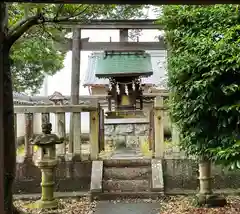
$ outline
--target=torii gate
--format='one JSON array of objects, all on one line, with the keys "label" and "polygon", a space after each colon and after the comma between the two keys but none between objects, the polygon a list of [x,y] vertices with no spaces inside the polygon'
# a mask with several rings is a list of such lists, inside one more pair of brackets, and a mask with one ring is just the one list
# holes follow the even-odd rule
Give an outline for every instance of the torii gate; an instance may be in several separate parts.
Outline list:
[{"label": "torii gate", "polygon": [[[38,3],[49,3],[54,4],[52,3],[60,4],[58,3],[73,4],[129,4],[149,4],[156,5],[173,4],[177,5],[182,4],[218,4],[222,3],[229,4],[233,4],[237,2],[230,0],[195,0],[191,1],[185,0],[177,0],[173,1],[163,0],[150,0],[146,1],[140,0],[137,1],[133,0],[109,0],[111,1],[103,0],[6,0],[0,3],[0,41],[0,213],[4,213],[4,182],[3,178],[4,172],[4,134],[4,122],[3,117],[4,111],[3,107],[5,102],[4,101],[4,84],[5,82],[3,72],[4,74],[3,56],[2,43],[4,35],[4,21],[7,17],[2,8],[3,8],[5,2]],[[13,121],[9,121],[12,123],[13,125]],[[11,96],[13,95],[8,95]]]}]

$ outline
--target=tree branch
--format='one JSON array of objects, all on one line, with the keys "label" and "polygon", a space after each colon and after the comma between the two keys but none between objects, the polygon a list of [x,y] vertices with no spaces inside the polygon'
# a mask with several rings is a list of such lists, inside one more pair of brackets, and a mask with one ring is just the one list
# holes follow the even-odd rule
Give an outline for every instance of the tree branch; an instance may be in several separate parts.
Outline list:
[{"label": "tree branch", "polygon": [[56,13],[55,17],[52,19],[55,20],[58,18],[59,14],[62,10],[64,6],[64,4],[60,4]]},{"label": "tree branch", "polygon": [[85,6],[87,7],[80,12],[71,16],[65,17],[66,18],[52,19],[46,19],[45,22],[59,23],[60,22],[67,21],[72,18],[76,17],[83,14],[84,12],[85,14],[85,11],[91,6],[87,5],[89,6]]},{"label": "tree branch", "polygon": [[28,17],[24,19],[23,19],[16,23],[13,27],[9,28],[8,33],[8,34],[12,35],[10,34],[14,34],[12,33],[14,32],[23,25],[27,22],[30,20],[28,19],[33,19],[37,16],[31,16],[33,17]]},{"label": "tree branch", "polygon": [[44,22],[44,19],[42,15],[40,14],[37,15],[32,17],[31,17],[20,22],[19,23],[19,24],[15,26],[14,30],[10,31],[12,32],[8,34],[7,39],[7,44],[9,47],[10,48],[14,43],[17,40],[27,31],[33,26],[41,23]]}]

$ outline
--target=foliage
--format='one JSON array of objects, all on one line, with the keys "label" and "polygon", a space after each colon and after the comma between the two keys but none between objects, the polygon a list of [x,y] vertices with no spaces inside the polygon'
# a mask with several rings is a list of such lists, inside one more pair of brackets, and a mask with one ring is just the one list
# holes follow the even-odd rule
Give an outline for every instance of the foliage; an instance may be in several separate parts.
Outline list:
[{"label": "foliage", "polygon": [[163,14],[159,22],[164,25],[168,47],[168,65],[169,85],[171,92],[170,106],[172,119],[177,125],[180,131],[181,139],[181,147],[189,155],[199,155],[214,159],[214,161],[228,165],[232,164],[240,166],[237,161],[240,160],[239,127],[239,120],[240,74],[240,47],[239,43],[240,27],[239,5],[233,5],[190,6],[172,6],[163,6]]},{"label": "foliage", "polygon": [[147,140],[143,142],[141,142],[140,147],[141,153],[146,157],[147,157],[151,158],[153,154],[151,150],[149,148],[149,141]]},{"label": "foliage", "polygon": [[[9,5],[9,36],[14,38],[12,42],[14,44],[11,50],[12,68],[14,90],[18,92],[24,92],[29,91],[32,93],[36,93],[41,86],[45,75],[53,75],[63,67],[63,61],[67,50],[59,50],[57,43],[63,43],[64,39],[68,32],[66,29],[62,29],[58,24],[62,21],[74,20],[75,19],[86,23],[88,20],[100,18],[125,19],[140,17],[144,15],[142,9],[147,6],[137,5],[94,5],[74,4],[70,5],[66,4],[57,5],[51,4],[25,4],[13,3]],[[33,22],[29,28],[24,29],[24,24],[28,23],[35,18],[37,22]],[[134,35],[141,33],[137,31]]]}]

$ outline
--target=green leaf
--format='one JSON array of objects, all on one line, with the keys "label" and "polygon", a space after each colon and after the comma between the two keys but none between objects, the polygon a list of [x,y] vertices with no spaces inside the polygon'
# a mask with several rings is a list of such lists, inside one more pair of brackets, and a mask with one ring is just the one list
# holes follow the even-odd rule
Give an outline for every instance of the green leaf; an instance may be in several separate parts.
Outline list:
[{"label": "green leaf", "polygon": [[239,144],[235,140],[239,138],[240,104],[239,106],[240,88],[240,22],[238,9],[238,5],[218,5],[198,6],[186,5],[182,6],[170,5],[164,5],[158,23],[164,26],[165,33],[168,49],[168,58],[167,58],[169,82],[169,87],[171,91],[171,98],[169,99],[170,113],[172,120],[178,127],[181,136],[180,147],[185,150],[187,154],[200,156],[205,155],[209,157],[217,163],[228,165],[232,168],[236,168],[240,159],[240,149]]}]

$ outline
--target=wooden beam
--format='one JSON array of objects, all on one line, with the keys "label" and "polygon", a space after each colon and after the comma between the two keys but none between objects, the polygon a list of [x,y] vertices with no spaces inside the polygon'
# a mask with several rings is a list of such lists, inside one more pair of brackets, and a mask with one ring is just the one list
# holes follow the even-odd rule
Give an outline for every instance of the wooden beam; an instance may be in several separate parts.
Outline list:
[{"label": "wooden beam", "polygon": [[155,19],[140,19],[138,20],[91,20],[86,23],[83,23],[82,20],[76,20],[62,21],[57,23],[60,25],[64,28],[78,28],[86,30],[109,29],[155,29],[159,29],[159,30],[163,29],[163,26],[156,24],[157,20]]},{"label": "wooden beam", "polygon": [[97,109],[97,105],[96,107],[91,105],[66,105],[62,106],[15,106],[14,109],[14,113],[52,113],[77,112],[85,112],[96,111]]},{"label": "wooden beam", "polygon": [[147,5],[177,5],[181,4],[192,5],[201,5],[206,4],[204,5],[215,4],[235,4],[236,2],[237,1],[229,0],[191,0],[193,1],[185,0],[177,0],[173,1],[165,0],[157,0],[159,1],[153,0],[147,0],[149,1],[143,0],[137,0],[139,1],[133,0],[110,0],[112,1],[104,0],[6,0],[3,2],[15,2],[24,3],[22,2],[29,3],[53,3],[58,4],[62,3],[69,4],[120,4],[124,5],[128,4],[133,5],[142,5],[140,4]]},{"label": "wooden beam", "polygon": [[[111,50],[120,51],[125,51],[144,50],[166,50],[166,46],[163,41],[153,42],[89,42],[89,38],[84,38],[80,40],[80,42],[79,46],[81,47],[81,51],[107,51]],[[56,44],[59,49],[67,51],[68,50],[72,50],[73,45],[72,44],[72,39],[66,39],[66,41],[65,42],[60,44],[61,43]]]},{"label": "wooden beam", "polygon": [[[108,95],[101,94],[103,95],[80,95],[79,97],[79,101],[92,101],[92,100],[96,101],[95,103],[94,101],[94,106],[96,105],[97,107],[97,101],[98,99],[101,100],[106,99],[107,101]],[[157,93],[143,93],[143,96],[146,97],[154,97],[159,96],[168,97],[169,95],[168,91],[166,90],[161,91],[163,92]],[[34,96],[30,98],[32,99],[30,100],[35,101],[40,101],[47,102],[51,103],[48,96]],[[70,96],[68,95],[63,95],[66,99],[70,100]]]},{"label": "wooden beam", "polygon": [[118,51],[125,51],[144,50],[166,50],[165,44],[161,42],[82,42],[81,45],[82,48],[80,49],[83,51],[95,51],[100,50],[105,51],[109,51],[113,50]]}]

